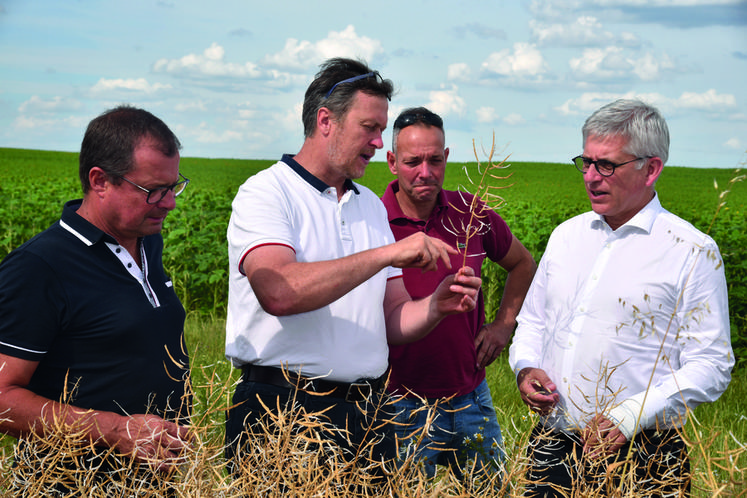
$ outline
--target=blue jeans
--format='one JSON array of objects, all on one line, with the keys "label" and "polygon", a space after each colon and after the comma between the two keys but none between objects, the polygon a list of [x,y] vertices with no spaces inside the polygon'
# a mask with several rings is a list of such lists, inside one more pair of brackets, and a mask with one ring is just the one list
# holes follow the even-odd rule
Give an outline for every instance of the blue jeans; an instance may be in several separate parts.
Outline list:
[{"label": "blue jeans", "polygon": [[[475,468],[490,471],[491,467],[496,471],[501,468],[504,458],[503,440],[487,382],[485,380],[470,394],[453,398],[449,401],[430,399],[426,400],[431,407],[439,401],[435,409],[425,409],[422,401],[417,398],[400,398],[394,404],[394,408],[397,412],[395,430],[397,434],[399,459],[401,463],[413,454],[416,462],[422,465],[427,476],[434,477],[437,464],[450,465],[455,475],[462,478],[462,469],[471,468],[472,461],[476,462]],[[432,421],[426,435],[421,434],[428,419]]]}]

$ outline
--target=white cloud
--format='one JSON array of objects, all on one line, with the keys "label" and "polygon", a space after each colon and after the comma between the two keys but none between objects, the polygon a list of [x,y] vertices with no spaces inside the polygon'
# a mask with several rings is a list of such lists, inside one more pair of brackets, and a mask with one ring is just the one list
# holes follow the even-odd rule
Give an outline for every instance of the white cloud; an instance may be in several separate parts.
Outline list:
[{"label": "white cloud", "polygon": [[448,89],[445,88],[441,90],[437,90],[429,92],[429,97],[430,101],[425,106],[437,114],[444,116],[452,114],[463,116],[466,108],[466,104],[463,98],[458,95],[458,89],[455,85]]},{"label": "white cloud", "polygon": [[634,73],[643,81],[655,81],[661,79],[664,73],[675,69],[674,61],[666,54],[662,54],[662,56],[657,58],[649,52],[643,55],[643,57],[633,61],[634,67]]},{"label": "white cloud", "polygon": [[58,96],[45,100],[36,95],[34,95],[28,100],[22,103],[18,108],[19,112],[26,113],[40,113],[67,112],[81,109],[83,106],[80,101],[70,98],[65,98]]},{"label": "white cloud", "polygon": [[561,115],[588,115],[604,105],[621,98],[630,99],[638,99],[657,107],[663,112],[672,112],[680,110],[694,110],[710,112],[715,111],[720,111],[726,108],[736,107],[736,98],[730,94],[719,94],[712,89],[702,93],[684,92],[677,98],[670,98],[657,93],[640,93],[630,92],[624,93],[588,92],[575,99],[570,99],[554,109]]},{"label": "white cloud", "polygon": [[123,90],[127,91],[140,92],[151,94],[159,91],[172,89],[172,85],[159,83],[149,84],[145,78],[129,79],[111,79],[101,78],[91,89],[92,92],[97,93]]},{"label": "white cloud", "polygon": [[263,63],[269,66],[298,71],[304,71],[317,65],[328,58],[337,57],[361,58],[369,62],[377,55],[384,52],[381,42],[365,36],[358,36],[353,25],[348,25],[343,31],[330,31],[327,37],[314,43],[309,41],[302,41],[292,38],[287,39],[284,48],[280,52],[268,55],[263,59]]},{"label": "white cloud", "polygon": [[483,72],[489,74],[494,74],[507,77],[530,78],[536,78],[547,72],[548,66],[541,53],[534,44],[518,42],[513,45],[513,53],[508,49],[490,54],[481,66]]},{"label": "white cloud", "polygon": [[570,69],[575,78],[582,81],[587,80],[612,80],[617,81],[634,77],[642,81],[654,81],[662,79],[665,73],[676,70],[676,66],[672,59],[666,54],[657,57],[649,52],[637,57],[625,54],[624,49],[618,46],[610,46],[603,48],[589,48],[584,50],[581,57],[569,60]]},{"label": "white cloud", "polygon": [[541,46],[597,46],[613,44],[637,45],[639,41],[635,35],[626,32],[615,34],[604,29],[596,17],[590,16],[580,16],[574,22],[566,23],[544,24],[533,19],[529,22],[533,38]]},{"label": "white cloud", "polygon": [[256,64],[249,62],[241,64],[224,61],[225,50],[214,41],[211,46],[204,50],[202,54],[189,54],[177,59],[159,59],[153,66],[153,72],[162,72],[174,75],[189,76],[211,76],[245,78],[262,78],[263,73]]},{"label": "white cloud", "polygon": [[588,92],[575,99],[569,99],[560,106],[553,108],[559,113],[563,115],[588,115],[604,105],[618,99],[624,98],[629,99],[634,97],[654,105],[658,102],[665,100],[661,95],[655,94],[636,94],[633,92],[628,92],[623,94],[603,92]]},{"label": "white cloud", "polygon": [[728,148],[736,150],[743,150],[746,148],[745,147],[739,139],[735,137],[728,139],[723,145],[727,147]]},{"label": "white cloud", "polygon": [[478,123],[490,123],[494,122],[500,118],[494,107],[481,107],[476,110],[476,115]]},{"label": "white cloud", "polygon": [[519,113],[511,113],[502,118],[499,115],[493,107],[485,106],[477,109],[476,111],[477,121],[480,123],[492,123],[500,121],[505,124],[511,126],[525,123],[525,119]]},{"label": "white cloud", "polygon": [[681,108],[705,110],[709,111],[713,110],[736,107],[736,98],[730,94],[718,94],[715,89],[711,89],[703,93],[699,94],[692,92],[683,92],[679,98],[675,102],[676,106]]},{"label": "white cloud", "polygon": [[736,5],[744,0],[592,0],[590,3],[602,6],[622,6],[667,7],[684,7],[705,6],[728,5]]},{"label": "white cloud", "polygon": [[503,119],[503,122],[509,125],[516,125],[525,123],[525,119],[520,114],[516,113],[512,113],[508,115]]},{"label": "white cloud", "polygon": [[225,143],[235,141],[240,141],[244,138],[242,134],[233,130],[234,129],[216,131],[210,127],[207,123],[201,122],[197,128],[190,131],[195,140],[200,143]]},{"label": "white cloud", "polygon": [[63,129],[85,129],[88,123],[88,118],[70,116],[62,118],[52,117],[48,114],[44,114],[39,116],[33,116],[21,115],[16,117],[13,123],[13,127],[17,129],[32,130],[43,129],[53,131]]},{"label": "white cloud", "polygon": [[207,111],[207,106],[205,102],[201,100],[196,100],[194,101],[190,101],[177,103],[174,107],[175,110],[181,112],[194,111],[198,111],[202,112]]},{"label": "white cloud", "polygon": [[447,78],[449,81],[464,82],[469,80],[471,75],[471,71],[467,63],[455,63],[449,65],[447,71]]}]

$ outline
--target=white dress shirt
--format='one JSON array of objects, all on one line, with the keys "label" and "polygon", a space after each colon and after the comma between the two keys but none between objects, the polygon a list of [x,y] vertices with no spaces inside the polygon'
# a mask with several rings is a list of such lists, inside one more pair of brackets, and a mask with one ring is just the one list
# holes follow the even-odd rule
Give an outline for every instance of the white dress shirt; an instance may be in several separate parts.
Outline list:
[{"label": "white dress shirt", "polygon": [[653,200],[624,225],[613,231],[600,215],[590,212],[575,217],[558,226],[552,234],[518,318],[518,326],[510,351],[510,364],[516,373],[526,367],[542,368],[557,386],[560,401],[556,408],[544,421],[545,425],[564,431],[581,430],[598,413],[618,423],[622,433],[629,439],[640,430],[682,425],[688,408],[716,400],[727,387],[734,361],[730,340],[727,290],[722,259],[714,241],[687,222],[663,209],[656,195]]}]

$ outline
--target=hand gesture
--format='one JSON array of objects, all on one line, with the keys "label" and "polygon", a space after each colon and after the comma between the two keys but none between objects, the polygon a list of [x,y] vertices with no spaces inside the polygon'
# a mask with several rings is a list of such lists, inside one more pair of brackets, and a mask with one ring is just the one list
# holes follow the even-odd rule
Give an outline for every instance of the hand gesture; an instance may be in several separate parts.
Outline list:
[{"label": "hand gesture", "polygon": [[524,402],[531,410],[544,415],[548,415],[559,401],[559,395],[556,391],[557,387],[549,378],[544,370],[536,368],[524,368],[519,373],[517,377],[517,382],[521,397]]},{"label": "hand gesture", "polygon": [[488,324],[484,324],[475,340],[475,348],[477,352],[477,361],[476,368],[483,369],[494,361],[503,350],[507,344],[513,330],[513,326],[503,325],[493,322]]},{"label": "hand gesture", "polygon": [[626,444],[627,438],[621,433],[616,424],[599,413],[586,427],[582,434],[582,438],[584,445],[584,453],[592,457],[603,457],[617,452],[620,448]]},{"label": "hand gesture", "polygon": [[451,268],[450,254],[458,254],[457,250],[441,240],[428,236],[421,232],[417,232],[389,246],[391,248],[393,256],[391,266],[402,268],[421,268],[425,271],[436,270],[439,260],[443,261],[447,268]]},{"label": "hand gesture", "polygon": [[440,315],[446,315],[460,313],[470,311],[476,306],[477,295],[481,285],[481,279],[475,276],[473,268],[464,267],[459,269],[457,273],[446,277],[439,285],[433,295],[433,300]]},{"label": "hand gesture", "polygon": [[127,454],[134,454],[136,458],[163,472],[172,472],[176,466],[184,461],[185,450],[190,446],[190,434],[188,428],[166,420],[152,414],[124,416],[124,424],[117,429],[118,440],[113,444],[120,452]]}]

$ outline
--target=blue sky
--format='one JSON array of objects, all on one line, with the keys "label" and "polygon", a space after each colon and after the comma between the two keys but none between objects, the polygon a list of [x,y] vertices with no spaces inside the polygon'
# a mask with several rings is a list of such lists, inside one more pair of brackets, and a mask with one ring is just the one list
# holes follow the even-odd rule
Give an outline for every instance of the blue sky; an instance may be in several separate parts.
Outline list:
[{"label": "blue sky", "polygon": [[[124,102],[146,108],[169,124],[183,143],[182,156],[269,159],[298,151],[303,140],[300,116],[303,94],[322,60],[335,56],[361,57],[394,82],[398,90],[390,105],[390,123],[405,106],[425,105],[444,116],[451,161],[473,161],[472,140],[489,147],[494,132],[500,154],[518,161],[563,162],[581,152],[580,126],[594,109],[620,96],[635,96],[659,106],[669,123],[672,138],[669,165],[732,168],[745,161],[747,146],[747,0],[411,0],[368,2],[328,0],[321,1],[67,0],[0,0],[0,146],[77,151],[87,122],[106,109]],[[385,149],[390,147],[391,133],[385,132]],[[373,160],[385,161],[385,152],[379,151]]]}]

